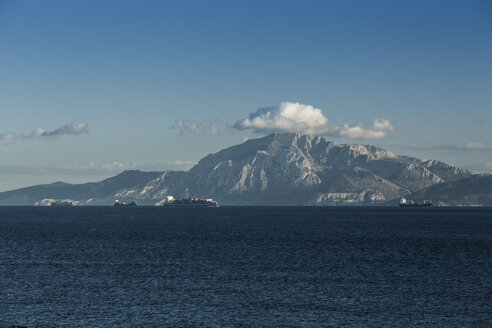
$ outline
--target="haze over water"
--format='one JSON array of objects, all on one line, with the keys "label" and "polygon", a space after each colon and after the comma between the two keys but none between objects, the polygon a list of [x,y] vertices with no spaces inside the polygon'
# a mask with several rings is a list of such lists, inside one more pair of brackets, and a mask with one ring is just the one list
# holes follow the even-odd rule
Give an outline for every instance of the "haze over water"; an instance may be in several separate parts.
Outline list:
[{"label": "haze over water", "polygon": [[490,306],[492,225],[490,208],[438,208],[424,209],[316,207],[230,207],[195,209],[84,207],[75,208],[1,207],[0,213],[0,326],[19,324],[35,327],[91,327],[116,326],[187,327],[492,327]]}]

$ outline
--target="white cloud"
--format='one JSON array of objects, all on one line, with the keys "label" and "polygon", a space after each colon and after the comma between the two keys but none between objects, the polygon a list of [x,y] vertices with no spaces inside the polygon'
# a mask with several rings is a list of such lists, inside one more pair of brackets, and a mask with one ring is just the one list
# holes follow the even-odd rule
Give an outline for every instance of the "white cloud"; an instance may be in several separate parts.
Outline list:
[{"label": "white cloud", "polygon": [[416,150],[441,150],[464,151],[488,151],[492,150],[492,144],[488,143],[472,142],[462,144],[452,144],[430,145],[414,145],[404,146],[404,148]]},{"label": "white cloud", "polygon": [[15,143],[18,141],[24,141],[29,139],[33,139],[54,140],[57,136],[66,135],[78,135],[88,133],[88,124],[84,122],[75,122],[73,123],[64,125],[54,130],[48,131],[43,130],[45,129],[38,128],[33,131],[28,135],[21,134],[11,133],[0,134],[0,139],[4,145],[10,145]]},{"label": "white cloud", "polygon": [[394,129],[393,125],[387,120],[379,118],[374,120],[371,126],[366,127],[361,124],[331,124],[320,109],[312,106],[299,103],[287,102],[283,102],[277,107],[267,107],[258,109],[255,113],[251,113],[247,118],[240,120],[233,125],[237,130],[252,129],[258,132],[297,132],[307,134],[313,134],[364,139],[376,139],[383,138],[389,135]]},{"label": "white cloud", "polygon": [[55,168],[62,170],[77,171],[102,171],[100,172],[109,171],[119,171],[127,169],[131,169],[135,167],[135,164],[127,164],[116,161],[112,161],[114,162],[98,164],[92,162],[88,164],[81,165],[59,166]]},{"label": "white cloud", "polygon": [[250,114],[249,117],[238,121],[234,126],[238,130],[248,129],[253,129],[260,132],[295,132],[314,133],[327,124],[328,120],[323,114],[321,110],[310,105],[306,105],[299,103],[283,102],[277,107],[267,107],[258,109],[255,113]]},{"label": "white cloud", "polygon": [[80,165],[76,165],[66,166],[62,167],[58,166],[57,169],[73,171],[82,171],[105,172],[119,172],[123,170],[131,170],[136,169],[146,171],[162,171],[168,168],[173,168],[184,167],[182,168],[190,167],[196,164],[196,161],[184,160],[171,160],[173,161],[161,162],[153,162],[141,163],[137,162],[129,163],[125,163],[117,161],[113,161],[108,163],[96,163],[92,162],[88,164]]},{"label": "white cloud", "polygon": [[365,128],[361,125],[352,125],[352,126],[345,124],[341,127],[339,129],[340,136],[352,138],[369,139],[378,139],[386,137],[390,132],[394,131],[394,128],[390,122],[390,121],[383,119],[375,119],[371,127]]},{"label": "white cloud", "polygon": [[17,139],[17,135],[13,133],[7,133],[5,134],[1,134],[0,137],[1,140],[4,145],[7,145],[15,143]]},{"label": "white cloud", "polygon": [[183,160],[175,160],[173,161],[169,161],[168,164],[179,166],[185,166],[194,165],[197,163],[193,161]]},{"label": "white cloud", "polygon": [[466,149],[471,150],[492,150],[492,144],[484,143],[470,142],[472,143],[467,143],[464,145],[462,146]]},{"label": "white cloud", "polygon": [[193,122],[189,120],[183,119],[177,119],[172,129],[178,129],[180,134],[182,134],[186,131],[190,132],[196,135],[221,135],[227,133],[231,129],[230,125],[226,122],[215,119],[208,120],[204,120],[200,122]]},{"label": "white cloud", "polygon": [[[10,177],[19,176],[46,177],[51,177],[52,180],[43,180],[42,183],[48,183],[59,180],[60,178],[65,179],[72,177],[76,179],[83,177],[90,177],[90,179],[95,179],[113,176],[125,170],[140,170],[148,172],[153,171],[161,172],[165,170],[187,170],[197,163],[189,160],[173,160],[175,161],[155,162],[149,162],[141,163],[137,162],[127,163],[116,161],[105,163],[98,163],[92,162],[84,164],[45,166],[39,166],[35,164],[31,165],[0,165],[0,178],[4,181],[6,176]],[[83,183],[84,180],[77,180]],[[27,183],[27,185],[32,185],[32,183]]]},{"label": "white cloud", "polygon": [[102,165],[101,168],[107,170],[113,170],[124,169],[129,168],[129,166],[122,163],[121,162],[113,161],[113,162]]},{"label": "white cloud", "polygon": [[84,133],[88,133],[88,124],[83,122],[76,122],[64,125],[54,130],[50,131],[46,131],[40,128],[38,128],[31,133],[31,136],[36,138],[43,137],[49,137],[63,135],[78,135]]},{"label": "white cloud", "polygon": [[133,166],[117,162],[111,162],[113,163],[99,164],[91,163],[84,165],[53,166],[45,166],[29,165],[25,166],[11,165],[0,165],[0,175],[22,175],[45,176],[54,176],[61,175],[65,176],[70,175],[74,176],[95,175],[105,175],[117,173],[123,170],[133,168]]}]

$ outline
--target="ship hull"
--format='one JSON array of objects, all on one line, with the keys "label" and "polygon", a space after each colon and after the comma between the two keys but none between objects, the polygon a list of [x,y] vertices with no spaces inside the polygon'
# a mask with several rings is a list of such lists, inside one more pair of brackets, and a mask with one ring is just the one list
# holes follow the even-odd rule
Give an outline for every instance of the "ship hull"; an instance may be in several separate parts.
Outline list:
[{"label": "ship hull", "polygon": [[430,203],[427,203],[423,204],[399,204],[400,207],[430,207],[433,205]]},{"label": "ship hull", "polygon": [[219,205],[205,204],[165,204],[164,207],[177,207],[181,208],[188,207],[186,208],[195,207],[219,207]]}]

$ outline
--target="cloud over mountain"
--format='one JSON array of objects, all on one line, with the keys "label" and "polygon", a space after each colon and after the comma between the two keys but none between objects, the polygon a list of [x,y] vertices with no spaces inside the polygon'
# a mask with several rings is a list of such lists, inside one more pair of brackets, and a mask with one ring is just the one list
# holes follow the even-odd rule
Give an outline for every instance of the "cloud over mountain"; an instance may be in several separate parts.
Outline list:
[{"label": "cloud over mountain", "polygon": [[364,126],[361,124],[332,124],[319,108],[304,104],[291,102],[282,102],[278,107],[267,107],[261,108],[244,119],[238,121],[234,124],[234,128],[239,130],[252,129],[257,132],[297,132],[306,134],[327,135],[325,136],[356,138],[365,139],[377,139],[386,137],[395,129],[390,121],[381,118],[375,119],[371,126]]},{"label": "cloud over mountain", "polygon": [[256,112],[250,114],[249,117],[238,121],[234,126],[237,129],[253,129],[257,131],[264,132],[274,131],[275,132],[296,132],[315,133],[322,128],[328,123],[328,119],[324,116],[321,110],[312,106],[299,103],[283,102],[277,107],[266,107],[258,109]]},{"label": "cloud over mountain", "polygon": [[31,132],[29,135],[13,133],[8,133],[0,134],[0,139],[4,145],[9,145],[14,144],[19,141],[23,141],[31,139],[36,139],[53,140],[57,137],[63,135],[73,135],[88,134],[88,124],[84,122],[75,122],[73,123],[64,125],[56,129],[49,131],[43,130],[45,129],[38,128]]}]

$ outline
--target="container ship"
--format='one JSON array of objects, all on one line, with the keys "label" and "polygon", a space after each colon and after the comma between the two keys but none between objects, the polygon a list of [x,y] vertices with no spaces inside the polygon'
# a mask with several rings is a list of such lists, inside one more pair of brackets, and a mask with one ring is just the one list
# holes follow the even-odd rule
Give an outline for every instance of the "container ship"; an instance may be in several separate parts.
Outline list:
[{"label": "container ship", "polygon": [[219,207],[219,205],[216,200],[210,199],[188,198],[184,198],[182,199],[170,200],[169,202],[164,204],[165,207]]},{"label": "container ship", "polygon": [[59,207],[68,207],[73,206],[73,203],[69,201],[65,201],[57,202],[55,201],[50,203],[50,206]]},{"label": "container ship", "polygon": [[401,207],[428,207],[432,206],[432,201],[428,200],[425,200],[423,203],[415,202],[412,200],[408,200],[404,198],[401,198],[399,205]]}]

